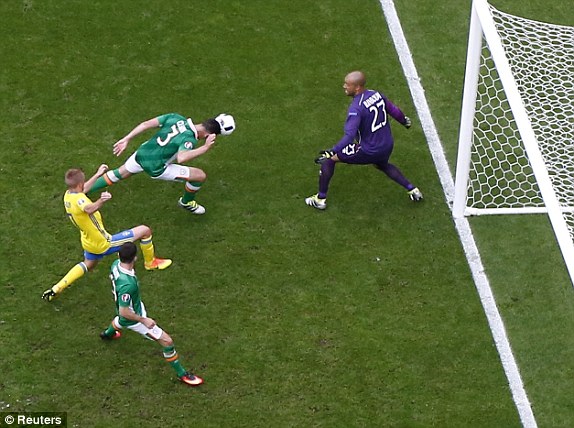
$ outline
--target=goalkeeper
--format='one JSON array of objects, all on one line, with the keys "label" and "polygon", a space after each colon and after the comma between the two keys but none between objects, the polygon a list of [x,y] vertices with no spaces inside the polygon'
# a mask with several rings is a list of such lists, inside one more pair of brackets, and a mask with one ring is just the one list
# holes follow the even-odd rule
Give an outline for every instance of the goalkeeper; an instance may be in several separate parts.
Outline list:
[{"label": "goalkeeper", "polygon": [[422,200],[423,196],[419,189],[410,182],[397,167],[389,162],[394,143],[388,118],[389,115],[408,129],[411,125],[411,121],[402,111],[378,91],[365,89],[366,79],[364,73],[360,71],[354,71],[346,75],[343,87],[346,95],[354,98],[349,108],[344,130],[344,135],[332,149],[322,151],[315,161],[321,165],[319,180],[319,192],[305,199],[306,204],[315,208],[322,210],[326,209],[326,201],[329,184],[334,172],[337,161],[349,164],[371,164],[384,173],[390,178],[406,189],[411,200],[416,201]]}]

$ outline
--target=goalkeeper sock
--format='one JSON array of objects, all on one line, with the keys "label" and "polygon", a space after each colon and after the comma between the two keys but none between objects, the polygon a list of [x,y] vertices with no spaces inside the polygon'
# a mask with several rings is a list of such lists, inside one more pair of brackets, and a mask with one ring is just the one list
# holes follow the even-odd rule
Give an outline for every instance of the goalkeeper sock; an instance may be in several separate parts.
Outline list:
[{"label": "goalkeeper sock", "polygon": [[118,169],[107,172],[103,175],[98,178],[89,190],[89,192],[97,191],[104,188],[112,185],[116,183],[122,179]]},{"label": "goalkeeper sock", "polygon": [[185,185],[185,192],[182,197],[182,202],[185,204],[190,202],[194,200],[196,196],[196,194],[200,189],[203,183],[199,182],[186,182]]},{"label": "goalkeeper sock", "polygon": [[69,271],[57,284],[52,287],[52,290],[57,294],[61,292],[75,281],[80,278],[88,271],[87,267],[84,262],[80,262],[72,268]]},{"label": "goalkeeper sock", "polygon": [[385,166],[376,165],[377,169],[381,170],[383,172],[390,178],[397,183],[403,187],[408,191],[412,190],[415,186],[411,184],[409,180],[403,175],[399,168],[394,165],[388,162]]},{"label": "goalkeeper sock", "polygon": [[140,241],[140,246],[144,259],[145,264],[150,264],[154,260],[155,254],[154,246],[152,241],[152,237],[151,235],[147,238],[142,238]]},{"label": "goalkeeper sock", "polygon": [[326,159],[321,165],[320,173],[319,178],[319,191],[318,196],[321,200],[326,198],[330,181],[334,173],[336,162],[331,159]]},{"label": "goalkeeper sock", "polygon": [[186,371],[179,361],[179,357],[177,352],[174,346],[163,347],[163,355],[165,359],[171,366],[176,372],[178,377],[183,376],[186,372]]}]

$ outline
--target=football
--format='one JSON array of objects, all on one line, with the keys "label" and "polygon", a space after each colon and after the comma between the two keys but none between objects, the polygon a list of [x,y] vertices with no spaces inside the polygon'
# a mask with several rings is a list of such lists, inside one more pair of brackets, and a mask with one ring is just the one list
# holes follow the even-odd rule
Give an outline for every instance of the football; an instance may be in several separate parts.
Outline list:
[{"label": "football", "polygon": [[221,135],[230,135],[235,129],[235,122],[233,116],[226,114],[223,113],[219,115],[214,119],[219,123],[221,130]]}]

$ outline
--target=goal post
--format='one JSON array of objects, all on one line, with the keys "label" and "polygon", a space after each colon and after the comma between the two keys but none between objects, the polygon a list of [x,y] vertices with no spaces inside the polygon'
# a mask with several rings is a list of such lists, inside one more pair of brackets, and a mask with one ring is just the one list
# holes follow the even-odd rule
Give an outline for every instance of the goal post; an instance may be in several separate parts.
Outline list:
[{"label": "goal post", "polygon": [[574,61],[574,27],[561,26],[534,21],[500,12],[483,0],[473,0],[471,16],[459,136],[453,214],[455,218],[471,215],[536,213],[547,213],[549,217],[571,278],[574,285]]}]

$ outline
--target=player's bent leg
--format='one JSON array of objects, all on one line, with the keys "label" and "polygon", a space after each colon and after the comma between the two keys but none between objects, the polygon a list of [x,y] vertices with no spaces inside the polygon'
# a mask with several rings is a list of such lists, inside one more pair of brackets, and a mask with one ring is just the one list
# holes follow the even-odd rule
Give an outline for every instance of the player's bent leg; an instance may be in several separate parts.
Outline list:
[{"label": "player's bent leg", "polygon": [[157,340],[157,342],[163,347],[167,347],[174,346],[174,344],[172,339],[164,330],[162,334]]},{"label": "player's bent leg", "polygon": [[150,227],[146,225],[139,225],[129,230],[132,237],[131,241],[140,240],[140,248],[142,252],[144,260],[144,268],[147,270],[162,270],[167,268],[172,264],[172,260],[160,258],[155,256],[155,250],[152,238],[152,231]]},{"label": "player's bent leg", "polygon": [[152,231],[150,227],[146,225],[139,225],[129,229],[132,231],[133,235],[133,240],[149,239],[152,235]]},{"label": "player's bent leg", "polygon": [[207,177],[205,172],[198,168],[189,167],[189,174],[184,186],[184,193],[178,201],[179,206],[194,214],[199,215],[204,214],[206,210],[202,205],[198,204],[195,200],[197,192],[200,190]]},{"label": "player's bent leg", "polygon": [[176,164],[170,164],[160,176],[155,178],[168,181],[185,181],[185,191],[181,198],[177,201],[179,206],[194,214],[200,215],[205,213],[205,208],[197,203],[195,200],[196,194],[200,189],[207,177],[205,172],[199,168],[184,166]]},{"label": "player's bent leg", "polygon": [[178,165],[170,165],[166,170],[162,176],[166,175],[168,179],[170,178],[179,181],[185,181],[183,196],[178,201],[178,205],[182,208],[196,215],[201,215],[205,213],[206,209],[195,201],[196,195],[201,188],[207,177],[206,173],[201,169],[193,167],[185,167]]},{"label": "player's bent leg", "polygon": [[334,174],[335,168],[337,163],[354,164],[368,164],[373,163],[373,157],[361,151],[356,143],[351,143],[335,153],[335,155],[321,163],[321,166],[319,178],[319,192],[305,199],[306,204],[315,208],[322,210],[326,209],[326,198],[330,182]]},{"label": "player's bent leg", "polygon": [[411,200],[417,202],[423,200],[423,196],[421,191],[408,180],[402,173],[399,168],[387,161],[375,164],[375,167],[386,174],[390,178],[397,183],[407,190],[408,195]]}]

